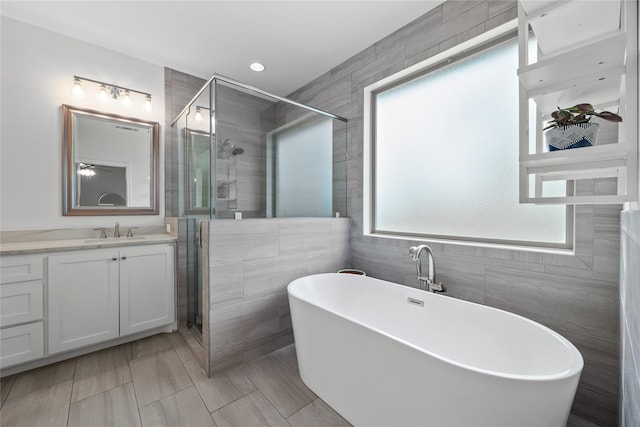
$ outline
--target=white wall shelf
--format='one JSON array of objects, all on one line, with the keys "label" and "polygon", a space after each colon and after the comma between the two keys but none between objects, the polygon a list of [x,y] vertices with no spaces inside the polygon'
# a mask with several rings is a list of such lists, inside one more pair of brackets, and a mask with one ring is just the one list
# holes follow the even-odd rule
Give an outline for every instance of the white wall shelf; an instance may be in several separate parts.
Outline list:
[{"label": "white wall shelf", "polygon": [[[520,202],[546,204],[592,204],[638,202],[638,151],[637,2],[624,0],[601,2],[566,1],[558,2],[519,0],[519,67],[518,74],[520,82]],[[602,122],[599,141],[602,145],[549,152],[544,144],[542,130],[554,110],[586,102],[593,104],[597,110],[605,109],[619,113],[623,118],[623,122],[612,127],[608,122]],[[574,196],[577,181],[598,178],[613,178],[617,180],[616,192],[611,194],[585,195]],[[549,194],[549,181],[566,181],[566,195],[553,194]]]}]

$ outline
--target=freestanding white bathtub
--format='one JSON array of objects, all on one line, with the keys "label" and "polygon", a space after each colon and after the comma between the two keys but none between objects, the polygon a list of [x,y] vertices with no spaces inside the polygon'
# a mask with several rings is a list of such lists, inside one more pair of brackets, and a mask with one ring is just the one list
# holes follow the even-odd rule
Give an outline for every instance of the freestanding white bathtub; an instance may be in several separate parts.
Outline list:
[{"label": "freestanding white bathtub", "polygon": [[343,274],[320,274],[300,278],[289,283],[288,290],[300,375],[307,386],[351,423],[359,427],[447,426],[464,427],[565,426],[583,366],[583,360],[577,349],[559,334],[535,322],[508,312],[368,277]]}]

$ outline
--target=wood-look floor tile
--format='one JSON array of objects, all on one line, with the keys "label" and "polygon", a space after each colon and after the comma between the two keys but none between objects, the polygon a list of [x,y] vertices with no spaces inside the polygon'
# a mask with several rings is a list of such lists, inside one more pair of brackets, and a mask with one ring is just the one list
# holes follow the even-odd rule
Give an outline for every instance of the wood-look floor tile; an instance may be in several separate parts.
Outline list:
[{"label": "wood-look floor tile", "polygon": [[320,399],[315,399],[315,400],[288,418],[286,419],[292,427],[350,427],[351,425],[328,405]]},{"label": "wood-look floor tile", "polygon": [[299,376],[297,369],[292,366],[281,358],[273,354],[269,354],[244,365],[243,368],[249,378],[256,386],[284,417],[288,417],[305,406],[316,398],[315,394],[308,389],[302,382]]},{"label": "wood-look floor tile", "polygon": [[590,422],[573,414],[570,414],[566,427],[597,427],[597,425]]},{"label": "wood-look floor tile", "polygon": [[135,389],[139,407],[144,406],[193,385],[188,374],[177,355],[178,354],[173,349],[159,353],[155,353],[149,356],[130,361],[130,366]]},{"label": "wood-look floor tile", "polygon": [[13,399],[8,399],[1,411],[1,422],[3,427],[65,427],[67,424],[67,420],[73,381],[69,381],[61,384],[54,385],[46,389],[42,389]]},{"label": "wood-look floor tile", "polygon": [[210,414],[194,387],[190,387],[148,405],[140,408],[140,415],[143,426],[166,427],[185,427],[189,426],[200,427],[216,427]]},{"label": "wood-look floor tile", "polygon": [[278,427],[290,427],[287,422],[271,404],[260,391],[255,391],[250,394],[212,413],[212,415],[217,427],[255,427],[259,426]]},{"label": "wood-look floor tile", "polygon": [[0,380],[0,396],[1,394],[0,403],[0,409],[4,404],[8,397],[16,378],[16,374],[11,376],[5,377]]},{"label": "wood-look floor tile", "polygon": [[191,360],[184,364],[190,376],[206,405],[210,413],[250,393],[257,389],[254,385],[247,377],[243,370],[239,367],[231,368],[216,374],[209,378],[196,360]]},{"label": "wood-look floor tile", "polygon": [[76,366],[76,359],[69,360],[30,370],[19,374],[15,376],[15,382],[11,388],[9,398],[11,399],[37,391],[47,389],[54,385],[64,383],[73,379]]},{"label": "wood-look floor tile", "polygon": [[172,344],[168,337],[169,334],[159,334],[135,341],[131,343],[131,358],[135,359],[156,353],[165,351],[173,348]]},{"label": "wood-look floor tile", "polygon": [[185,339],[180,332],[176,332],[167,335],[168,340],[170,341],[174,349],[183,363],[189,360],[194,359],[194,354],[189,345]]},{"label": "wood-look floor tile", "polygon": [[295,344],[291,344],[277,350],[273,352],[273,355],[277,356],[288,363],[292,366],[297,369],[298,364],[297,360],[297,356],[295,348]]},{"label": "wood-look floor tile", "polygon": [[87,427],[91,426],[110,427],[139,427],[141,424],[132,383],[123,385],[74,403],[70,404],[69,414],[68,427]]},{"label": "wood-look floor tile", "polygon": [[123,345],[110,348],[86,355],[77,359],[72,398],[72,403],[111,389],[127,383],[131,381],[131,374],[128,363],[129,349],[128,345]]}]

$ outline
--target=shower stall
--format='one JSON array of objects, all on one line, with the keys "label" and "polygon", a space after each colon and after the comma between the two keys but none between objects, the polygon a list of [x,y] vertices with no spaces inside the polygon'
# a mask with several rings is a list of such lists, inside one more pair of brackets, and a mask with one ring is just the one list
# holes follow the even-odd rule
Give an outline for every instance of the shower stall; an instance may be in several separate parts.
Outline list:
[{"label": "shower stall", "polygon": [[205,240],[209,237],[203,234],[203,221],[296,217],[347,217],[347,182],[346,178],[347,142],[346,119],[264,91],[219,75],[214,75],[187,105],[173,122],[171,130],[173,153],[178,159],[172,162],[172,174],[177,182],[177,206],[173,215],[186,220],[186,246],[187,326],[197,338],[202,339],[203,327],[203,310],[207,310],[209,301],[205,301],[207,282]]}]

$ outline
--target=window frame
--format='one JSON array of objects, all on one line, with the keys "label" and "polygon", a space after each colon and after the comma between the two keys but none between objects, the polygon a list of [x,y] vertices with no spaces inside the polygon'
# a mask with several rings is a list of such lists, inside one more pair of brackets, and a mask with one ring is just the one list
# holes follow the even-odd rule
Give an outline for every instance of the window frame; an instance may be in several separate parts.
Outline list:
[{"label": "window frame", "polygon": [[[471,245],[506,247],[510,249],[543,250],[550,251],[572,252],[574,248],[574,232],[575,210],[573,205],[566,205],[565,232],[565,242],[557,243],[444,235],[402,232],[376,229],[375,207],[376,187],[376,103],[377,95],[412,81],[430,73],[456,63],[506,42],[517,38],[517,20],[513,20],[407,68],[380,80],[364,88],[363,135],[364,146],[363,155],[363,234],[367,236],[453,242]],[[567,182],[567,192],[572,190]]]}]

